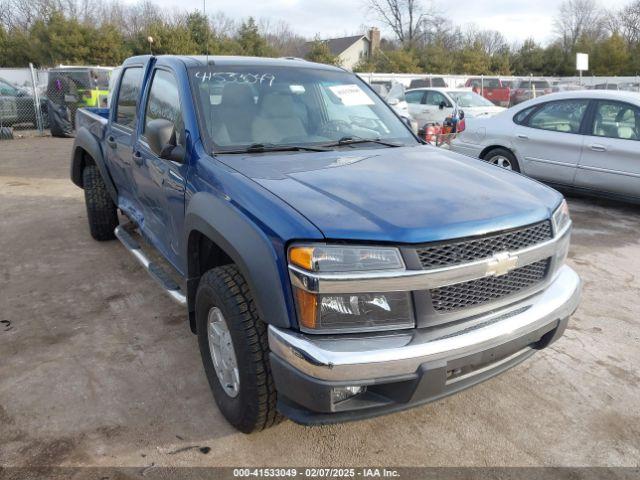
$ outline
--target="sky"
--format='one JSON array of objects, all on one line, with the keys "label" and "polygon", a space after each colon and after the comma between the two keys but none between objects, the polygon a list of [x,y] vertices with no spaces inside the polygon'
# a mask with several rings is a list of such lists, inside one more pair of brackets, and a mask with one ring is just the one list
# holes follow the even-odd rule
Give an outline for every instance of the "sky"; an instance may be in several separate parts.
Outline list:
[{"label": "sky", "polygon": [[[365,25],[375,25],[383,27],[367,9],[365,0],[205,0],[208,12],[223,11],[227,16],[237,19],[251,15],[257,18],[268,18],[274,21],[283,20],[290,24],[294,30],[307,37],[313,37],[317,34],[324,38],[360,33],[360,26]],[[539,42],[545,43],[553,37],[553,19],[561,0],[434,0],[434,5],[438,12],[460,25],[474,24],[483,29],[489,29],[501,31],[509,42],[520,42],[532,37]],[[203,0],[183,0],[179,4],[181,8],[202,10]],[[600,0],[610,9],[617,8],[631,2],[630,0]],[[167,0],[153,0],[157,4],[170,9],[177,5],[175,1]],[[127,0],[134,4],[136,0]]]}]

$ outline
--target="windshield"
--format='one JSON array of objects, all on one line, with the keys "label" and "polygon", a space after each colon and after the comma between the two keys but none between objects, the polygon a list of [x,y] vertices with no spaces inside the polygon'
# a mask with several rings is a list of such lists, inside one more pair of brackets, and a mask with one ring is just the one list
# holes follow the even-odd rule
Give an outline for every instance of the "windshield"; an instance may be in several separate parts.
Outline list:
[{"label": "windshield", "polygon": [[458,106],[462,108],[475,107],[483,107],[494,106],[494,104],[487,100],[483,97],[473,92],[467,91],[450,91],[449,94],[454,100]]},{"label": "windshield", "polygon": [[[202,128],[216,152],[233,151],[257,145],[272,146],[310,146],[335,143],[345,139],[358,140],[366,139],[387,141],[404,145],[416,145],[417,140],[392,110],[371,91],[368,86],[354,75],[346,72],[309,68],[273,66],[213,66],[190,69],[190,78],[203,123]],[[353,142],[351,148],[357,147]]]}]

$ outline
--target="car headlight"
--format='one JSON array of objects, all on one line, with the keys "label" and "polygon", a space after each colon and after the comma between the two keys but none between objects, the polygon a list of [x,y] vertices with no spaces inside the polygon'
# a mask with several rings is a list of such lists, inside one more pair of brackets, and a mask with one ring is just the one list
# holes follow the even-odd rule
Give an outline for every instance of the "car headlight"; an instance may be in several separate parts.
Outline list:
[{"label": "car headlight", "polygon": [[563,200],[559,207],[556,210],[553,215],[552,219],[554,231],[554,235],[556,235],[560,232],[569,224],[571,220],[568,206],[565,199]]},{"label": "car headlight", "polygon": [[[415,324],[411,295],[407,292],[382,292],[343,294],[316,294],[295,286],[294,293],[299,321],[302,330],[314,333],[339,333],[412,328]],[[347,274],[357,272],[405,270],[405,266],[398,249],[387,247],[372,247],[319,245],[317,246],[294,246],[289,249],[289,261],[291,265],[311,273]]]}]

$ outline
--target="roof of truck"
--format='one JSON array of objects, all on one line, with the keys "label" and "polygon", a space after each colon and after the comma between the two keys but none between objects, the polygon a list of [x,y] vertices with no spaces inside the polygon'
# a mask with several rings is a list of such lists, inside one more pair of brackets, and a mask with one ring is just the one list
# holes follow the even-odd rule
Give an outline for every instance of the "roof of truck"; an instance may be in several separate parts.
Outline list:
[{"label": "roof of truck", "polygon": [[[345,70],[335,66],[311,62],[303,59],[291,57],[272,58],[264,57],[238,56],[221,56],[213,55],[205,56],[206,55],[193,56],[159,55],[155,58],[162,59],[169,59],[173,58],[183,61],[187,67],[191,67],[204,66],[208,64],[223,66],[243,66],[245,65],[258,66],[283,67],[292,66],[300,68],[310,68],[343,71]],[[125,61],[125,64],[146,61],[151,58],[150,54],[141,56],[131,57]]]}]

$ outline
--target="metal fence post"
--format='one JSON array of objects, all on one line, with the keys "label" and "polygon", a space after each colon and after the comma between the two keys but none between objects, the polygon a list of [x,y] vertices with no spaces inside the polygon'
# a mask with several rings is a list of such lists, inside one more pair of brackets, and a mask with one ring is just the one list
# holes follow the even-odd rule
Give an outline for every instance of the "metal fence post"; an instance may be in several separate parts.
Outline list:
[{"label": "metal fence post", "polygon": [[36,124],[36,127],[40,135],[44,135],[44,125],[41,108],[39,94],[37,87],[35,70],[32,63],[29,63],[29,67],[31,78],[33,94],[34,108]]},{"label": "metal fence post", "polygon": [[483,96],[484,96],[484,75],[481,75],[481,90],[480,95]]}]

